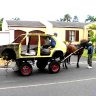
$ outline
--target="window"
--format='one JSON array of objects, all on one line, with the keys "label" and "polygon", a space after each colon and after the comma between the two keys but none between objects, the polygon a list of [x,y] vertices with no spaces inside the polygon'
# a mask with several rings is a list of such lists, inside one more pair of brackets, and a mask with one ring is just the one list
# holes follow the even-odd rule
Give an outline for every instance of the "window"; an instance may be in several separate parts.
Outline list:
[{"label": "window", "polygon": [[69,41],[75,41],[75,32],[73,31],[69,31]]},{"label": "window", "polygon": [[65,36],[66,40],[67,41],[79,41],[79,31],[77,30],[66,30],[66,36],[65,34],[66,38]]},{"label": "window", "polygon": [[28,43],[28,45],[26,42],[25,46],[23,43],[21,46],[21,55],[23,55],[26,56],[24,55],[29,56],[36,56],[37,55],[38,47],[38,36],[32,35],[31,37],[31,35],[27,37]]},{"label": "window", "polygon": [[50,47],[49,49],[51,42],[50,41],[50,37],[48,36],[40,36],[40,40],[41,48],[40,53],[42,56],[46,55],[50,55]]},{"label": "window", "polygon": [[90,31],[88,31],[88,40],[90,40]]}]

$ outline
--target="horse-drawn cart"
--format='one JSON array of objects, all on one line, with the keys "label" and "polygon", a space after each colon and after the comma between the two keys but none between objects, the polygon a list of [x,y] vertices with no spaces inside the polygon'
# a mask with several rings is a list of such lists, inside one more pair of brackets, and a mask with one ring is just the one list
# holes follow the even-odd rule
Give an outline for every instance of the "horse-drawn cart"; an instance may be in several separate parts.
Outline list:
[{"label": "horse-drawn cart", "polygon": [[[42,71],[42,69],[43,71],[48,64],[48,69],[50,73],[58,73],[60,69],[60,66],[61,62],[64,63],[64,61],[72,55],[72,54],[77,53],[79,52],[79,55],[77,56],[81,56],[80,53],[80,52],[82,52],[84,51],[79,51],[85,48],[83,47],[87,45],[84,43],[81,47],[70,54],[69,55],[67,54],[66,56],[67,51],[68,51],[66,46],[63,42],[58,40],[55,36],[46,34],[31,34],[25,35],[27,34],[23,34],[16,38],[16,39],[13,43],[8,45],[0,46],[0,67],[7,68],[9,67],[10,68],[14,69],[14,71],[18,71],[21,75],[26,76],[31,75],[31,74],[33,71],[33,65],[36,64],[37,68]],[[56,45],[53,48],[51,45],[50,38],[54,41]],[[77,67],[79,67],[79,65],[77,61]],[[65,62],[65,67],[67,68],[66,64]],[[79,60],[81,58],[77,59]]]},{"label": "horse-drawn cart", "polygon": [[[48,65],[48,69],[50,73],[55,73],[59,72],[60,68],[60,62],[64,57],[65,52],[66,54],[66,45],[62,42],[58,41],[56,37],[52,35],[42,34],[31,34],[25,35],[27,34],[23,34],[19,36],[13,43],[8,45],[0,46],[0,67],[6,68],[9,67],[15,70],[16,71],[18,71],[21,75],[26,76],[31,75],[31,74],[33,70],[33,66],[35,63],[38,69],[39,67],[39,70],[44,70],[47,65]],[[50,41],[49,38],[53,39],[56,43],[57,44],[53,47],[51,47],[51,45],[49,41]]]}]

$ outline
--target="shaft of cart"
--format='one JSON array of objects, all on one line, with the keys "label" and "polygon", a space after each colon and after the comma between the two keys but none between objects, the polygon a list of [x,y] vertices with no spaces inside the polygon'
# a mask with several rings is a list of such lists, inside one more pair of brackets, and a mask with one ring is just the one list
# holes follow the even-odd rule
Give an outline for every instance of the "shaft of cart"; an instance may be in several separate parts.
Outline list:
[{"label": "shaft of cart", "polygon": [[77,52],[82,49],[84,48],[82,47],[81,47],[75,51],[64,58],[61,62],[63,65],[63,69],[64,67],[64,61]]}]

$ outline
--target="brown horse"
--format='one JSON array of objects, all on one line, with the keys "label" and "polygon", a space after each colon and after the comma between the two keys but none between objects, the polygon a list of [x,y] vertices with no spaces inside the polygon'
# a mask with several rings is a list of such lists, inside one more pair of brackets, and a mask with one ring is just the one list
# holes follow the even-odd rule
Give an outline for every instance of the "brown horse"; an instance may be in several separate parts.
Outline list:
[{"label": "brown horse", "polygon": [[[64,62],[66,70],[68,68],[66,64],[67,63],[65,62],[70,63],[70,59],[71,55],[76,55],[77,57],[77,68],[79,68],[79,61],[84,51],[84,49],[88,47],[88,41],[87,40],[83,40],[79,43],[81,44],[76,45],[70,44],[67,46],[67,52],[65,53],[65,57],[63,58],[65,58]],[[63,66],[64,68],[64,65]]]}]

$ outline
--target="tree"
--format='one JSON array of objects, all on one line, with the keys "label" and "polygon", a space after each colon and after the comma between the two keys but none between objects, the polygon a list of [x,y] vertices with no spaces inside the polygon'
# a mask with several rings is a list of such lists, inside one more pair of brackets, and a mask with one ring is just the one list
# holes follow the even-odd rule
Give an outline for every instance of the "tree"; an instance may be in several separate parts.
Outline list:
[{"label": "tree", "polygon": [[13,18],[11,19],[14,20],[19,21],[21,19],[18,17]]},{"label": "tree", "polygon": [[69,14],[65,14],[63,18],[61,18],[58,20],[56,21],[67,22],[71,22],[71,18],[72,19],[70,15]]},{"label": "tree", "polygon": [[72,19],[70,15],[69,14],[65,14],[64,17],[63,21],[64,20],[66,22],[71,22],[71,18]]},{"label": "tree", "polygon": [[73,17],[73,22],[79,22],[78,17],[76,16]]},{"label": "tree", "polygon": [[91,30],[89,31],[90,39],[95,45],[94,48],[95,46],[95,54],[96,52],[96,32],[95,34],[92,30],[96,30],[96,25],[95,24],[91,24],[93,25],[89,26],[89,29],[93,29]]},{"label": "tree", "polygon": [[0,21],[0,31],[2,31],[2,26],[3,18],[1,18]]},{"label": "tree", "polygon": [[61,21],[61,22],[65,21],[61,18],[58,20],[57,18],[57,21]]},{"label": "tree", "polygon": [[90,15],[89,14],[85,20],[85,22],[92,22],[96,21],[96,17]]},{"label": "tree", "polygon": [[96,24],[92,24],[92,25],[88,27],[91,29],[92,29],[96,30]]}]

